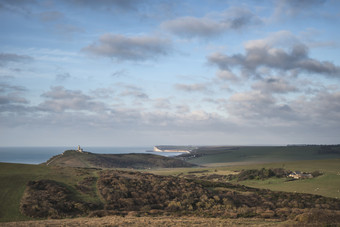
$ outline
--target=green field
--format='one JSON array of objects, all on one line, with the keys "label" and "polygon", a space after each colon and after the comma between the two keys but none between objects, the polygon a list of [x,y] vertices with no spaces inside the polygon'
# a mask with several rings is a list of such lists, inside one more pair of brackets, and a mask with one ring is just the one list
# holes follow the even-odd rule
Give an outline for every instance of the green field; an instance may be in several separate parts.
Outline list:
[{"label": "green field", "polygon": [[250,169],[273,168],[282,168],[293,171],[297,170],[307,172],[319,171],[324,174],[316,178],[291,181],[286,181],[286,179],[276,179],[274,178],[266,180],[250,180],[237,183],[240,183],[249,186],[253,187],[270,189],[271,190],[291,192],[300,192],[305,193],[316,194],[324,196],[336,198],[340,198],[340,159],[331,159],[327,160],[320,160],[298,161],[291,162],[273,163],[259,164],[255,165],[239,166],[230,167],[224,168],[222,166],[221,170],[231,170],[238,171],[242,169]]},{"label": "green field", "polygon": [[212,174],[227,175],[235,173],[244,169],[281,168],[293,171],[297,170],[307,172],[319,171],[324,174],[320,176],[312,179],[306,179],[293,181],[289,181],[285,178],[272,178],[265,180],[250,180],[237,182],[231,181],[235,183],[258,188],[264,188],[277,191],[298,192],[321,195],[327,197],[340,198],[340,159],[329,159],[325,160],[312,160],[302,161],[280,162],[256,164],[247,164],[248,162],[240,163],[243,165],[231,165],[228,162],[225,167],[219,163],[215,167],[211,162],[210,165],[199,168],[165,169],[153,170],[152,173],[164,175],[169,175],[184,176],[189,174],[193,174],[199,177],[203,175],[207,176]]}]

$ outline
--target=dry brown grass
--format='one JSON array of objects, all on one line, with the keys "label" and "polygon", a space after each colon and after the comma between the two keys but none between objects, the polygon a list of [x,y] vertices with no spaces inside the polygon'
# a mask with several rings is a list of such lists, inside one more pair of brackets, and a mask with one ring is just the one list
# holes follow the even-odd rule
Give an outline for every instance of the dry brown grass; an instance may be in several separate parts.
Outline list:
[{"label": "dry brown grass", "polygon": [[49,227],[56,226],[113,226],[121,227],[122,226],[144,227],[149,226],[147,227],[165,226],[172,227],[195,226],[195,227],[202,226],[206,227],[233,226],[288,226],[286,225],[293,226],[298,224],[292,221],[288,222],[282,222],[278,220],[250,219],[230,219],[210,218],[188,217],[170,217],[166,216],[154,217],[137,217],[128,215],[124,217],[120,216],[110,216],[99,218],[84,218],[66,219],[52,220],[30,221],[18,222],[0,223],[0,226],[6,226],[25,227],[32,226],[36,227],[49,226]]}]

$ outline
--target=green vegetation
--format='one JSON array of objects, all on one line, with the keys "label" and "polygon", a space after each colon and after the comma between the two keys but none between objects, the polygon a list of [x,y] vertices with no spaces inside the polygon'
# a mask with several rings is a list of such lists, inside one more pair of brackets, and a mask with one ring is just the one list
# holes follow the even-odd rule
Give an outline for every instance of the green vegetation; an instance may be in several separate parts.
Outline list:
[{"label": "green vegetation", "polygon": [[282,178],[286,177],[289,173],[289,171],[287,171],[281,168],[271,169],[261,168],[263,169],[250,169],[241,171],[238,175],[233,175],[237,180],[238,181],[251,180],[255,179],[256,180],[262,180],[274,177],[278,178]]}]

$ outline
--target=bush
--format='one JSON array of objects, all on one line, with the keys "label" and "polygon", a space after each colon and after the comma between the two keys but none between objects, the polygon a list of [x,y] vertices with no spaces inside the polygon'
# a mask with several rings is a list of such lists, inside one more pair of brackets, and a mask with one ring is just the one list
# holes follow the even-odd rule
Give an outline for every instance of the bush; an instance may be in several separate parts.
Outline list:
[{"label": "bush", "polygon": [[271,169],[267,169],[263,168],[259,170],[257,169],[242,170],[239,174],[235,176],[237,179],[237,181],[242,181],[246,180],[259,179],[263,180],[266,179],[273,177],[282,178],[282,177],[286,177],[288,173],[287,171],[281,168]]},{"label": "bush", "polygon": [[323,175],[322,173],[318,171],[315,171],[310,174],[314,177],[317,177]]}]

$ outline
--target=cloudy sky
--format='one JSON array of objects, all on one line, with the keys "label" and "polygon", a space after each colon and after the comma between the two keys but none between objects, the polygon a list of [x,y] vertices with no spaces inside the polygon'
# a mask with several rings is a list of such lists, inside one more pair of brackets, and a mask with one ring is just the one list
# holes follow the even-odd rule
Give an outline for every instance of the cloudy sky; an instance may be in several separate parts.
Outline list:
[{"label": "cloudy sky", "polygon": [[43,0],[0,0],[0,146],[71,146],[80,144],[84,146],[145,146],[160,144],[202,144],[230,145],[311,143],[316,144],[340,143],[340,0],[260,0],[256,1],[222,0]]}]

